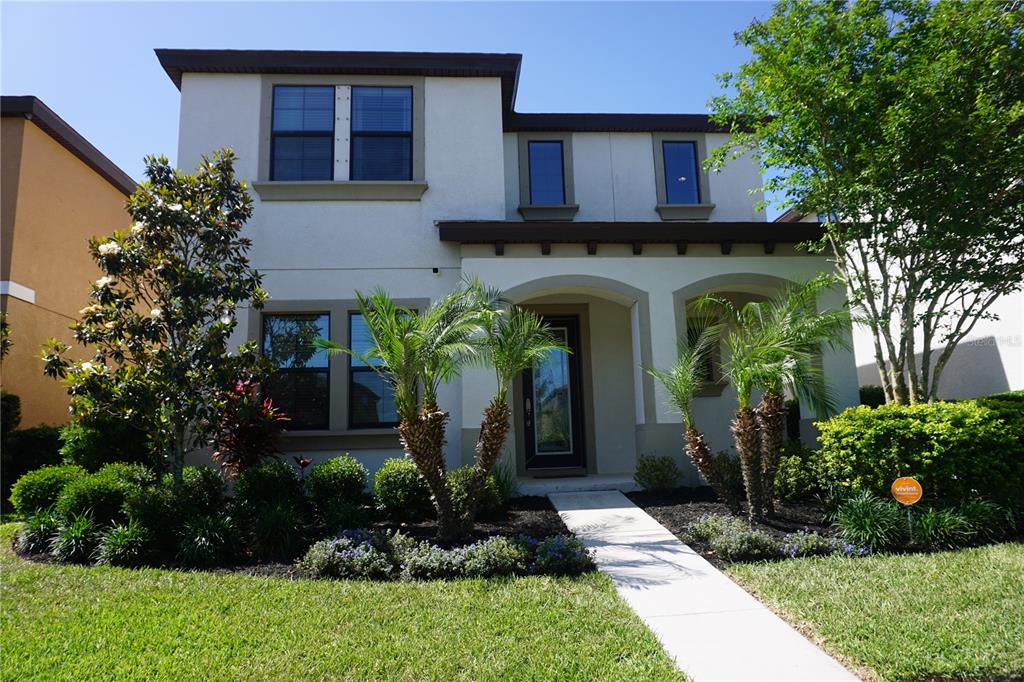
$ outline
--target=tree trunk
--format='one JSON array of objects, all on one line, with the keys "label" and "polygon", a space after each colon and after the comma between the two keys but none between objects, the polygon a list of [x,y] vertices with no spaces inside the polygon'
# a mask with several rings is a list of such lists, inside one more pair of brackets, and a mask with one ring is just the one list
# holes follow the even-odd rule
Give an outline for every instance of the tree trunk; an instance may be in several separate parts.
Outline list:
[{"label": "tree trunk", "polygon": [[398,427],[401,443],[404,450],[416,465],[427,483],[437,515],[438,523],[438,539],[447,542],[457,539],[459,532],[459,526],[453,507],[451,493],[448,485],[443,450],[445,442],[445,428],[450,415],[438,409],[436,405],[425,405],[417,414],[414,421],[403,420]]},{"label": "tree trunk", "polygon": [[717,474],[714,468],[710,448],[704,435],[692,427],[688,427],[684,434],[687,452],[700,474],[712,488],[721,501],[727,505],[733,513],[739,513],[741,509],[741,501],[734,490],[728,488]]},{"label": "tree trunk", "polygon": [[775,391],[766,391],[757,410],[757,416],[761,432],[761,441],[762,499],[765,511],[770,516],[774,514],[774,483],[779,464],[785,429],[786,409],[783,395]]},{"label": "tree trunk", "polygon": [[476,459],[465,509],[459,511],[462,534],[468,534],[472,529],[486,482],[501,455],[510,425],[511,410],[506,402],[492,401],[484,411],[479,438],[475,449]]},{"label": "tree trunk", "polygon": [[737,411],[731,427],[740,461],[748,503],[750,522],[759,521],[762,517],[761,475],[760,438],[755,411],[747,406]]}]

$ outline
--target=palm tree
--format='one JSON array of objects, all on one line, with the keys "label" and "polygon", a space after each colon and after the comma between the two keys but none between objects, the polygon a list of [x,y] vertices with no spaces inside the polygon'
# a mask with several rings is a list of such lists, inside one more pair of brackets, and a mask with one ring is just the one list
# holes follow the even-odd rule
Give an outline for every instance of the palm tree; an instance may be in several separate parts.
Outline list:
[{"label": "palm tree", "polygon": [[706,380],[706,360],[721,330],[716,325],[703,328],[690,342],[689,337],[681,336],[677,341],[677,361],[668,371],[646,368],[647,373],[659,380],[668,392],[671,403],[680,413],[683,419],[686,450],[698,471],[714,490],[720,499],[731,507],[735,512],[739,512],[739,501],[734,493],[725,486],[715,471],[710,448],[704,434],[696,428],[692,408],[693,398]]},{"label": "palm tree", "polygon": [[398,430],[404,451],[416,465],[430,490],[437,514],[439,538],[447,542],[458,536],[460,529],[448,484],[443,452],[445,428],[450,415],[438,407],[437,396],[440,385],[458,376],[463,366],[478,351],[474,340],[482,330],[482,320],[475,293],[465,286],[434,302],[428,309],[417,313],[396,304],[383,289],[375,289],[368,298],[357,291],[358,306],[372,341],[371,349],[364,355],[325,339],[318,339],[315,344],[333,354],[344,353],[356,357],[374,369],[393,390],[399,422]]},{"label": "palm tree", "polygon": [[483,413],[479,437],[475,449],[476,456],[470,490],[462,517],[463,529],[468,531],[472,526],[485,483],[500,458],[510,425],[511,409],[508,403],[508,395],[516,378],[521,372],[537,366],[553,351],[570,351],[555,338],[542,318],[533,312],[508,304],[499,290],[487,287],[475,279],[467,279],[467,284],[477,295],[483,322],[483,334],[480,340],[480,353],[473,361],[493,368],[496,381],[496,391]]},{"label": "palm tree", "polygon": [[[706,296],[697,301],[697,309],[714,309],[724,317],[728,327],[725,339],[729,356],[722,369],[723,375],[737,390],[738,407],[732,425],[736,449],[739,454],[748,501],[750,521],[761,519],[765,508],[773,509],[772,497],[785,423],[784,391],[788,389],[819,414],[831,412],[836,405],[820,370],[816,365],[817,353],[822,343],[837,347],[845,342],[844,332],[850,318],[845,311],[833,310],[818,313],[815,309],[817,294],[835,285],[834,278],[822,275],[803,284],[787,287],[768,301],[750,302],[738,308],[725,298]],[[764,392],[762,401],[756,410],[752,404],[753,392],[758,389]]]}]

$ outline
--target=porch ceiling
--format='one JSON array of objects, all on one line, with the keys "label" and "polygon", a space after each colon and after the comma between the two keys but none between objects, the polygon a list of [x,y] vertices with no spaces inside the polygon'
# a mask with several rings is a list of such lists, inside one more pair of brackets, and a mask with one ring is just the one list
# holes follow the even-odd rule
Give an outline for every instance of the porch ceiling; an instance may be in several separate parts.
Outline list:
[{"label": "porch ceiling", "polygon": [[722,253],[727,255],[736,243],[763,243],[765,254],[773,253],[776,244],[815,241],[821,238],[823,231],[820,223],[730,222],[672,223],[643,222],[468,221],[437,221],[440,241],[468,244],[494,244],[496,255],[503,255],[505,243],[540,243],[543,254],[548,255],[551,243],[586,243],[588,255],[596,255],[598,244],[631,244],[635,255],[641,255],[643,244],[675,244],[679,255],[685,255],[689,244],[720,244]]}]

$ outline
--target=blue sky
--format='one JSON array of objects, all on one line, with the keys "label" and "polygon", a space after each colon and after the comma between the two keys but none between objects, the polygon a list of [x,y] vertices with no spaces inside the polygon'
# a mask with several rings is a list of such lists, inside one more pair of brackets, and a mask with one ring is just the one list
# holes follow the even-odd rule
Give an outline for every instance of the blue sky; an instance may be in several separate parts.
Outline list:
[{"label": "blue sky", "polygon": [[141,178],[143,155],[162,152],[174,160],[177,140],[179,94],[152,54],[156,47],[517,52],[524,54],[516,109],[525,112],[706,112],[706,101],[718,91],[715,74],[735,68],[747,55],[735,42],[733,33],[770,12],[771,2],[365,3],[295,3],[261,2],[199,3],[27,3],[3,1],[0,5],[0,89],[4,95],[35,94],[135,179]]}]

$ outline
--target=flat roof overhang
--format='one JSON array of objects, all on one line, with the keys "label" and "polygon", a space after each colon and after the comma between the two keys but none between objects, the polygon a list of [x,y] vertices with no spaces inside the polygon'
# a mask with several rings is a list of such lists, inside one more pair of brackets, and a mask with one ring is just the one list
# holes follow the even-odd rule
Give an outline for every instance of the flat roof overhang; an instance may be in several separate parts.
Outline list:
[{"label": "flat roof overhang", "polygon": [[494,244],[495,255],[503,255],[505,244],[539,244],[543,255],[548,255],[552,243],[582,243],[587,245],[587,254],[595,255],[599,244],[630,244],[634,254],[641,255],[644,244],[674,244],[679,255],[685,255],[690,244],[720,244],[722,254],[730,254],[734,244],[741,243],[763,244],[765,254],[773,253],[777,244],[817,241],[824,235],[820,223],[728,222],[639,222],[477,221],[437,221],[440,241],[467,244]]}]

